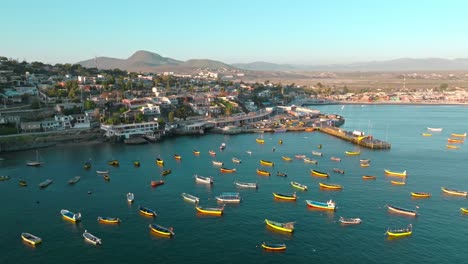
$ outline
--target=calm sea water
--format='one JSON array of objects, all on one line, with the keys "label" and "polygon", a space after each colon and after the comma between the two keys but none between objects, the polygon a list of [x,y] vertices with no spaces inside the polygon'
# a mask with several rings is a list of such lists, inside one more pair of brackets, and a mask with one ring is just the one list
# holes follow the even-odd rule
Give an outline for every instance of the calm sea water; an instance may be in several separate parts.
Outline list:
[{"label": "calm sea water", "polygon": [[[378,263],[441,263],[464,262],[468,217],[459,213],[459,207],[468,207],[466,199],[443,195],[440,190],[441,186],[468,191],[467,150],[463,144],[458,150],[446,149],[447,139],[451,133],[464,133],[467,129],[468,108],[459,106],[343,106],[335,105],[318,107],[322,112],[342,114],[346,119],[345,130],[360,130],[391,143],[393,149],[385,151],[360,150],[362,156],[346,157],[344,151],[358,150],[357,146],[318,132],[264,134],[265,145],[255,144],[255,138],[261,134],[213,135],[170,139],[158,144],[134,146],[102,144],[96,145],[73,145],[38,150],[45,166],[37,168],[25,166],[25,162],[35,158],[35,151],[6,154],[0,165],[0,175],[9,175],[12,179],[0,183],[0,198],[3,202],[0,220],[0,263],[128,263],[132,262],[185,263],[194,261],[198,263],[242,262],[253,263]],[[223,192],[240,192],[243,200],[239,205],[227,205],[223,217],[198,216],[193,205],[184,201],[181,196],[182,191],[201,197],[200,206],[217,206],[215,196]],[[265,226],[264,218],[281,222],[296,221],[296,231],[291,235],[275,232]],[[321,201],[335,200],[338,207],[335,213],[307,209],[305,199]],[[387,228],[402,228],[411,223],[414,228],[413,236],[389,241],[384,234]],[[384,175],[383,169],[408,172],[407,186],[393,186],[390,182],[393,178]],[[175,235],[172,239],[151,234],[148,226],[151,222],[174,228]],[[386,204],[412,209],[418,208],[419,217],[411,218],[387,213]],[[264,241],[286,243],[287,251],[279,253],[264,252],[259,245]],[[83,219],[78,225],[62,219],[59,211],[63,208],[82,213]],[[21,232],[28,232],[42,237],[43,243],[35,247],[27,246],[20,238]],[[272,177],[256,176],[255,168],[260,168],[259,159],[275,161],[275,168],[262,167],[272,172]],[[291,156],[303,154],[320,161],[318,165],[312,165],[296,159],[289,163],[282,161],[281,155]],[[299,197],[296,202],[274,201],[272,192],[291,193],[295,191]],[[85,242],[82,235],[85,229],[101,238],[104,245],[95,246]],[[364,222],[360,225],[343,227],[336,221],[341,217],[360,217]],[[343,191],[325,191],[319,189],[318,183],[323,181],[344,185]],[[97,216],[119,217],[123,222],[119,225],[102,225],[97,222]],[[214,185],[210,187],[195,183],[193,175],[214,176]],[[225,167],[238,169],[235,174],[221,174],[218,167],[212,166],[211,160],[224,161]],[[153,219],[139,215],[138,204],[154,209],[159,215]],[[259,183],[259,190],[237,189],[234,180]],[[172,168],[172,174],[162,177],[162,169],[156,166],[155,159],[159,156],[165,160],[165,168]],[[311,168],[332,173],[329,179],[311,177],[309,172]],[[309,185],[309,192],[297,191],[290,186],[290,180]],[[421,137],[428,127],[444,127],[443,131],[430,137]],[[411,199],[410,191],[433,193],[430,199]],[[111,182],[105,182],[95,170],[110,170]],[[54,179],[53,185],[41,190],[37,185],[46,179]],[[360,168],[358,159],[371,158],[371,167]],[[128,192],[135,192],[135,204],[129,205],[125,199]],[[164,179],[166,183],[156,188],[150,188],[150,181]],[[119,159],[121,165],[115,169],[105,162],[111,159]],[[324,157],[311,156],[311,151],[316,150],[320,143]],[[82,180],[73,186],[67,184],[68,180],[79,175]],[[93,169],[84,170],[82,164],[92,158]],[[362,175],[376,175],[376,181],[362,181]],[[344,175],[330,172],[335,166],[346,171]],[[19,178],[29,181],[28,187],[19,187]],[[287,172],[288,178],[275,176],[276,171]],[[242,164],[232,164],[231,157],[241,158]],[[342,157],[341,163],[330,161],[331,156]],[[141,160],[141,167],[135,168],[132,163],[136,159]],[[224,152],[219,152],[221,142],[228,144]],[[199,157],[192,155],[193,148],[202,151]],[[175,152],[183,156],[180,162],[173,158]],[[214,158],[207,154],[212,149],[218,153]]]}]

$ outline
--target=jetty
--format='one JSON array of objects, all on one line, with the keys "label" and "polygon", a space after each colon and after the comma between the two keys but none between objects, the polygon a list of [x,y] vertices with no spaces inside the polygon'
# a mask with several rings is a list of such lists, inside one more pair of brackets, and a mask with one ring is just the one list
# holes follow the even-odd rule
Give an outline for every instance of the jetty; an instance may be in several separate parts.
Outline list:
[{"label": "jetty", "polygon": [[373,138],[372,136],[365,136],[364,133],[357,133],[344,130],[336,127],[330,126],[323,126],[318,128],[318,131],[337,137],[355,144],[364,147],[372,149],[391,149],[391,144],[387,142]]}]

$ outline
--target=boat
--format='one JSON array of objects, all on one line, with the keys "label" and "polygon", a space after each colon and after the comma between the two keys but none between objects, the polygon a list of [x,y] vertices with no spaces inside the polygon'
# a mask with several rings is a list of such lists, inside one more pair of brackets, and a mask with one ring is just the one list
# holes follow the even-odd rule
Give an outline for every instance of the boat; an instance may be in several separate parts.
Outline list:
[{"label": "boat", "polygon": [[448,143],[460,143],[458,144],[464,143],[464,140],[460,139],[458,139],[448,138]]},{"label": "boat", "polygon": [[281,138],[279,141],[278,139],[278,144],[281,144],[279,145],[283,144],[283,140]]},{"label": "boat", "polygon": [[359,218],[346,218],[340,217],[338,221],[342,224],[345,225],[355,224],[359,224],[363,221]]},{"label": "boat", "polygon": [[282,159],[285,161],[289,161],[287,162],[292,161],[292,158],[286,156],[282,156]]},{"label": "boat", "polygon": [[101,223],[110,224],[118,224],[122,221],[118,218],[114,217],[104,217],[98,216],[97,220]]},{"label": "boat", "polygon": [[174,154],[174,159],[177,160],[181,160],[181,156],[177,154]]},{"label": "boat", "polygon": [[390,238],[395,238],[404,237],[408,236],[412,234],[412,226],[410,223],[407,228],[401,229],[395,229],[393,230],[389,229],[386,231],[386,235]]},{"label": "boat", "polygon": [[326,202],[321,202],[309,200],[306,200],[308,207],[317,209],[332,210],[334,211],[336,207],[336,203],[331,200],[330,200]]},{"label": "boat", "polygon": [[265,143],[264,139],[256,138],[256,142],[260,144],[264,144]]},{"label": "boat", "polygon": [[298,154],[294,156],[296,159],[303,159],[307,157],[304,155]]},{"label": "boat", "polygon": [[329,177],[329,174],[324,172],[319,171],[312,169],[310,170],[311,174],[311,175],[321,177]]},{"label": "boat", "polygon": [[276,175],[282,177],[287,177],[287,174],[283,172],[277,171]]},{"label": "boat", "polygon": [[370,163],[361,162],[360,165],[362,167],[369,167],[370,165]]},{"label": "boat", "polygon": [[427,137],[429,137],[433,135],[430,133],[422,133],[422,136]]},{"label": "boat", "polygon": [[391,212],[405,215],[410,216],[417,216],[417,212],[413,210],[406,209],[397,207],[396,206],[388,205],[387,203],[386,207],[387,207],[389,212]]},{"label": "boat", "polygon": [[86,169],[90,169],[92,166],[90,161],[86,161],[88,162],[85,162],[83,166],[85,170]]},{"label": "boat", "polygon": [[157,224],[149,224],[149,227],[151,231],[161,235],[167,236],[171,236],[175,235],[172,227],[168,228],[161,226]]},{"label": "boat", "polygon": [[369,159],[360,159],[360,163],[369,163],[372,161]]},{"label": "boat", "polygon": [[53,180],[49,179],[48,179],[44,181],[39,184],[39,188],[45,188],[51,184],[52,184]]},{"label": "boat", "polygon": [[460,208],[460,211],[465,214],[468,214],[468,208],[462,208],[464,207]]},{"label": "boat", "polygon": [[151,181],[151,185],[152,187],[156,187],[160,185],[163,185],[164,183],[164,181],[162,180],[158,180],[160,181]]},{"label": "boat", "polygon": [[264,166],[274,166],[274,162],[269,161],[265,160],[260,160],[260,164]]},{"label": "boat", "polygon": [[36,160],[32,161],[28,161],[27,160],[26,165],[29,166],[37,167],[42,165],[42,163],[39,159],[39,153],[36,149]]},{"label": "boat", "polygon": [[453,189],[449,189],[444,187],[441,187],[441,189],[444,193],[452,195],[461,196],[466,196],[464,197],[468,196],[468,192],[466,191],[461,191]]},{"label": "boat", "polygon": [[218,161],[212,161],[212,164],[216,166],[221,166],[225,163]]},{"label": "boat", "polygon": [[95,245],[102,244],[102,240],[99,238],[93,235],[86,230],[85,230],[83,234],[83,236],[85,239],[87,241]]},{"label": "boat", "polygon": [[134,168],[135,167],[140,167],[141,164],[139,160],[137,160],[133,161]]},{"label": "boat", "polygon": [[406,182],[404,181],[397,181],[391,180],[391,184],[396,185],[406,185]]},{"label": "boat", "polygon": [[466,137],[467,135],[466,131],[464,134],[459,134],[453,133],[452,132],[451,137]]},{"label": "boat", "polygon": [[271,251],[282,251],[286,250],[286,245],[283,243],[271,243],[263,242],[261,246],[266,250]]},{"label": "boat", "polygon": [[217,215],[222,215],[224,210],[224,203],[222,207],[209,208],[205,207],[201,207],[197,205],[196,204],[196,208],[197,212],[202,213],[200,214]]},{"label": "boat", "polygon": [[319,182],[319,184],[320,188],[324,189],[339,190],[343,189],[344,188],[340,185],[336,184],[332,184]]},{"label": "boat", "polygon": [[360,151],[345,151],[345,154],[349,156],[353,156],[360,155]]},{"label": "boat", "polygon": [[270,172],[264,170],[258,169],[256,169],[257,175],[264,176],[269,176],[271,175]]},{"label": "boat", "polygon": [[196,181],[196,182],[209,184],[213,184],[213,177],[206,177],[195,174],[194,176]]},{"label": "boat", "polygon": [[193,152],[193,154],[197,156],[200,155],[200,151],[196,150],[191,151]]},{"label": "boat", "polygon": [[294,230],[294,222],[292,222],[282,223],[266,219],[265,220],[266,225],[276,230],[292,233]]},{"label": "boat", "polygon": [[222,152],[226,147],[226,143],[222,143],[219,148]]},{"label": "boat", "polygon": [[149,216],[156,217],[157,215],[155,211],[151,209],[144,207],[140,206],[139,209],[140,213],[146,216]]},{"label": "boat", "polygon": [[385,169],[384,170],[386,175],[393,176],[406,177],[407,175],[407,174],[406,170],[402,172],[398,172],[392,171]]},{"label": "boat", "polygon": [[319,161],[315,160],[305,157],[304,159],[303,157],[303,161],[306,163],[318,164],[318,162]]},{"label": "boat", "polygon": [[273,195],[275,199],[287,200],[292,201],[296,201],[297,197],[295,191],[292,195],[286,194],[277,193],[273,192]]},{"label": "boat", "polygon": [[127,196],[127,200],[129,203],[133,203],[134,199],[134,194],[132,193],[127,193],[126,198]]},{"label": "boat", "polygon": [[212,150],[210,150],[209,153],[209,155],[214,156],[216,156],[216,152]]},{"label": "boat", "polygon": [[29,233],[22,232],[21,235],[22,240],[32,245],[36,245],[42,242],[42,240],[41,238],[36,236]]},{"label": "boat", "polygon": [[344,174],[345,173],[344,170],[337,168],[333,168],[333,172],[340,173],[340,174]]},{"label": "boat", "polygon": [[96,173],[101,174],[107,174],[110,172],[107,170],[97,170]]},{"label": "boat", "polygon": [[156,160],[156,164],[159,166],[164,166],[164,161],[162,159],[158,158]]},{"label": "boat", "polygon": [[182,195],[183,199],[189,202],[195,203],[195,204],[199,203],[199,198],[190,194],[186,193],[182,193]]},{"label": "boat", "polygon": [[232,173],[236,172],[236,169],[234,168],[227,168],[221,167],[220,170],[221,173]]},{"label": "boat", "polygon": [[241,162],[241,160],[237,158],[233,157],[232,160],[232,162],[240,164]]},{"label": "boat", "polygon": [[107,162],[109,164],[107,165],[115,166],[119,166],[119,161],[117,160],[111,160]]},{"label": "boat", "polygon": [[104,180],[109,181],[110,181],[110,178],[109,174],[104,174],[103,176]]},{"label": "boat", "polygon": [[0,176],[0,181],[5,181],[10,179],[10,177],[8,176]]},{"label": "boat", "polygon": [[171,169],[167,169],[165,170],[161,173],[163,177],[164,176],[171,174],[172,170],[171,172]]},{"label": "boat", "polygon": [[330,160],[338,162],[341,162],[341,158],[335,157],[331,157]]},{"label": "boat", "polygon": [[240,203],[241,199],[239,193],[235,192],[224,192],[217,196],[215,197],[218,202],[227,203]]},{"label": "boat", "polygon": [[19,181],[19,185],[23,187],[26,187],[27,186],[27,182],[24,180],[20,179]]},{"label": "boat", "polygon": [[440,132],[444,129],[442,128],[437,128],[427,127],[427,130],[435,132]]},{"label": "boat", "polygon": [[319,156],[323,156],[323,153],[315,151],[312,151],[312,155]]},{"label": "boat", "polygon": [[81,213],[74,213],[68,210],[64,209],[63,208],[60,212],[64,218],[73,222],[77,222],[81,220]]},{"label": "boat", "polygon": [[248,155],[252,155],[252,151],[248,150],[246,152]]},{"label": "boat", "polygon": [[431,197],[431,194],[430,193],[420,192],[411,192],[412,197],[415,198],[427,198]]},{"label": "boat", "polygon": [[235,185],[242,188],[252,188],[256,189],[258,188],[258,184],[257,183],[241,182],[235,182]]},{"label": "boat", "polygon": [[308,187],[307,186],[294,181],[291,181],[291,185],[295,188],[299,189],[303,191],[307,191],[308,189]]},{"label": "boat", "polygon": [[451,145],[446,145],[447,148],[452,149],[459,149],[460,147],[459,146]]}]

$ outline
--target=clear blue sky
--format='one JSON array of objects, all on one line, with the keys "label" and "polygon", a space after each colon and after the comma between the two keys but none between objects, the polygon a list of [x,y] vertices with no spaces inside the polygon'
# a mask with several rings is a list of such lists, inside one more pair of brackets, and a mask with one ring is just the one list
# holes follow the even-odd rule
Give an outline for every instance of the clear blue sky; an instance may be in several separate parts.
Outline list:
[{"label": "clear blue sky", "polygon": [[100,0],[23,0],[19,1],[2,1],[1,8],[0,55],[21,60],[55,63],[71,63],[100,56],[126,58],[138,50],[146,50],[179,60],[198,59],[204,58],[218,60],[228,63],[262,61],[278,63],[316,64],[343,63],[393,59],[405,57],[420,58],[434,57],[449,58],[468,58],[468,0],[427,0],[423,1],[399,0],[383,1],[339,0],[225,0],[142,0],[138,1]]}]

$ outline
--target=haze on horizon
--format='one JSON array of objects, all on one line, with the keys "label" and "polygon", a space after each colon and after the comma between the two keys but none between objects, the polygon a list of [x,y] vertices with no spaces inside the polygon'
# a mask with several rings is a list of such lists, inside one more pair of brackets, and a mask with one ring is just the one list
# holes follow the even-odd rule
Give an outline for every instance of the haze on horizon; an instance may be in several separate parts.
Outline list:
[{"label": "haze on horizon", "polygon": [[468,2],[459,0],[437,1],[368,1],[364,0],[348,1],[309,1],[305,0],[289,1],[244,0],[220,2],[215,0],[193,1],[156,1],[144,0],[128,2],[98,1],[85,0],[81,1],[27,0],[3,2],[0,23],[5,26],[0,44],[0,55],[26,61],[40,61],[46,63],[72,63],[100,56],[125,59],[138,50],[146,50],[179,60],[200,59],[210,59],[230,63],[245,63],[259,61],[278,63],[318,65],[386,60],[401,58],[468,58],[468,35],[464,34],[468,19],[464,12],[468,9]]}]

